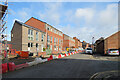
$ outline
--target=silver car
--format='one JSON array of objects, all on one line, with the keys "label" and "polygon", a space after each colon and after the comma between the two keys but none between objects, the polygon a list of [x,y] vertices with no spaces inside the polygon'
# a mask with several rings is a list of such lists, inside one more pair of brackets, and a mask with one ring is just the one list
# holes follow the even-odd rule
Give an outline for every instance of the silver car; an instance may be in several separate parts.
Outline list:
[{"label": "silver car", "polygon": [[117,49],[108,49],[107,54],[110,55],[119,55],[119,50]]},{"label": "silver car", "polygon": [[92,49],[93,48],[87,48],[85,51],[85,53],[88,53],[93,54]]}]

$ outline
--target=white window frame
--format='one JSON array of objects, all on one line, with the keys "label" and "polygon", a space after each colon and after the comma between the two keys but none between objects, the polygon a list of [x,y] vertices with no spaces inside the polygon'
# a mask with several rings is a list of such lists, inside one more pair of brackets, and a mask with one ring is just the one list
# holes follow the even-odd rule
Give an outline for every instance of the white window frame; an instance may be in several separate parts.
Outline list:
[{"label": "white window frame", "polygon": [[[28,29],[28,32],[30,30],[30,34],[28,34],[28,40],[33,40],[32,39],[32,37],[34,41],[34,30],[30,29]],[[32,36],[31,34],[32,31]],[[30,39],[29,38],[30,36]]]}]

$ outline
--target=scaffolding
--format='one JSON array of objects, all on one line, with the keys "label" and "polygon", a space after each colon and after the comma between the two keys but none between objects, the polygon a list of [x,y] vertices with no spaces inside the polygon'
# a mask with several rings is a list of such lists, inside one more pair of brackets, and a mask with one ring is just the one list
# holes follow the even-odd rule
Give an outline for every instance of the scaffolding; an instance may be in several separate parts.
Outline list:
[{"label": "scaffolding", "polygon": [[4,59],[2,58],[8,59],[7,50],[7,26],[8,12],[8,1],[6,0],[2,0],[4,1],[0,2],[0,58],[1,58]]}]

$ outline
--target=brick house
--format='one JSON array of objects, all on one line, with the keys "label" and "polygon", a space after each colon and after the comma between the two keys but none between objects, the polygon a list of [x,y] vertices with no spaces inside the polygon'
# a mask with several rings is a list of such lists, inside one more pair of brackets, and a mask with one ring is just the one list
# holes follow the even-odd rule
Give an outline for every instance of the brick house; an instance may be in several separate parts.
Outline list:
[{"label": "brick house", "polygon": [[[42,53],[46,53],[43,50],[43,48],[48,49],[48,48],[51,49],[52,53],[55,54],[61,52],[62,52],[63,40],[63,33],[59,30],[48,24],[47,23],[37,19],[33,17],[32,17],[24,23],[17,21],[15,21],[15,23],[11,32],[11,36],[13,35],[13,37],[11,37],[11,39],[14,44],[18,44],[13,46],[15,47],[13,48],[16,48],[18,50],[27,51],[27,50],[33,53],[40,52],[40,55],[42,51]],[[30,46],[28,49],[27,45],[25,48],[25,46],[23,46],[28,44]],[[32,40],[27,39],[27,37],[30,38],[32,38]],[[16,36],[19,34],[21,36]],[[32,45],[32,49],[31,47],[30,45]],[[37,48],[35,47],[36,45],[37,47]],[[32,31],[32,36],[31,34]]]},{"label": "brick house", "polygon": [[[11,43],[13,44],[12,47],[14,49],[22,51],[30,51],[31,53],[35,53],[36,56],[37,52],[44,52],[43,49],[45,47],[46,35],[45,36],[46,32],[43,30],[45,29],[41,30],[40,29],[30,25],[28,25],[16,20],[11,31]],[[40,25],[40,26],[44,26],[45,24],[44,25]]]},{"label": "brick house", "polygon": [[97,53],[100,54],[104,54],[104,38],[103,37],[99,38],[98,40],[96,40],[95,44],[96,44],[95,48]]},{"label": "brick house", "polygon": [[47,35],[46,40],[47,44],[46,42],[46,47],[51,49],[53,54],[56,54],[62,52],[63,40],[63,33],[57,29],[46,23],[46,37]]},{"label": "brick house", "polygon": [[65,34],[63,34],[63,50],[66,50],[66,48],[75,48],[75,40],[69,36]]},{"label": "brick house", "polygon": [[78,38],[74,37],[73,38],[75,41],[75,47],[77,48],[81,48],[82,47],[82,43]]},{"label": "brick house", "polygon": [[120,52],[120,31],[117,32],[108,37],[104,40],[104,51],[106,55],[106,52],[107,50],[112,48],[115,49],[119,49]]},{"label": "brick house", "polygon": [[96,46],[96,52],[102,54],[106,54],[106,51],[109,49],[119,49],[119,53],[120,51],[120,31],[117,32],[108,37],[104,39],[101,38],[99,39],[95,42]]}]

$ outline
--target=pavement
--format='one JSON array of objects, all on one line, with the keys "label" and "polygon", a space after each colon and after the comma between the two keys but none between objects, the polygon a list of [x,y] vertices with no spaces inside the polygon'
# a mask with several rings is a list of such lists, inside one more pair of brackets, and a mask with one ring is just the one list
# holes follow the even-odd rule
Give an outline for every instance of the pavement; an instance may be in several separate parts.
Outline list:
[{"label": "pavement", "polygon": [[118,61],[102,60],[98,60],[97,58],[97,60],[91,57],[93,55],[83,54],[76,54],[74,55],[73,55],[59,59],[54,60],[40,64],[33,66],[25,68],[15,71],[6,73],[1,76],[4,78],[85,78],[90,79],[91,77],[92,76],[97,73],[101,72],[110,71],[115,71],[119,69],[118,64],[120,64],[120,62]]},{"label": "pavement", "polygon": [[[30,57],[27,59],[22,59],[12,58],[7,61],[10,62],[14,62],[16,64],[14,65],[23,64],[24,63],[33,61],[35,58],[34,57]],[[2,60],[2,63],[6,63],[6,61],[4,60]]]}]

